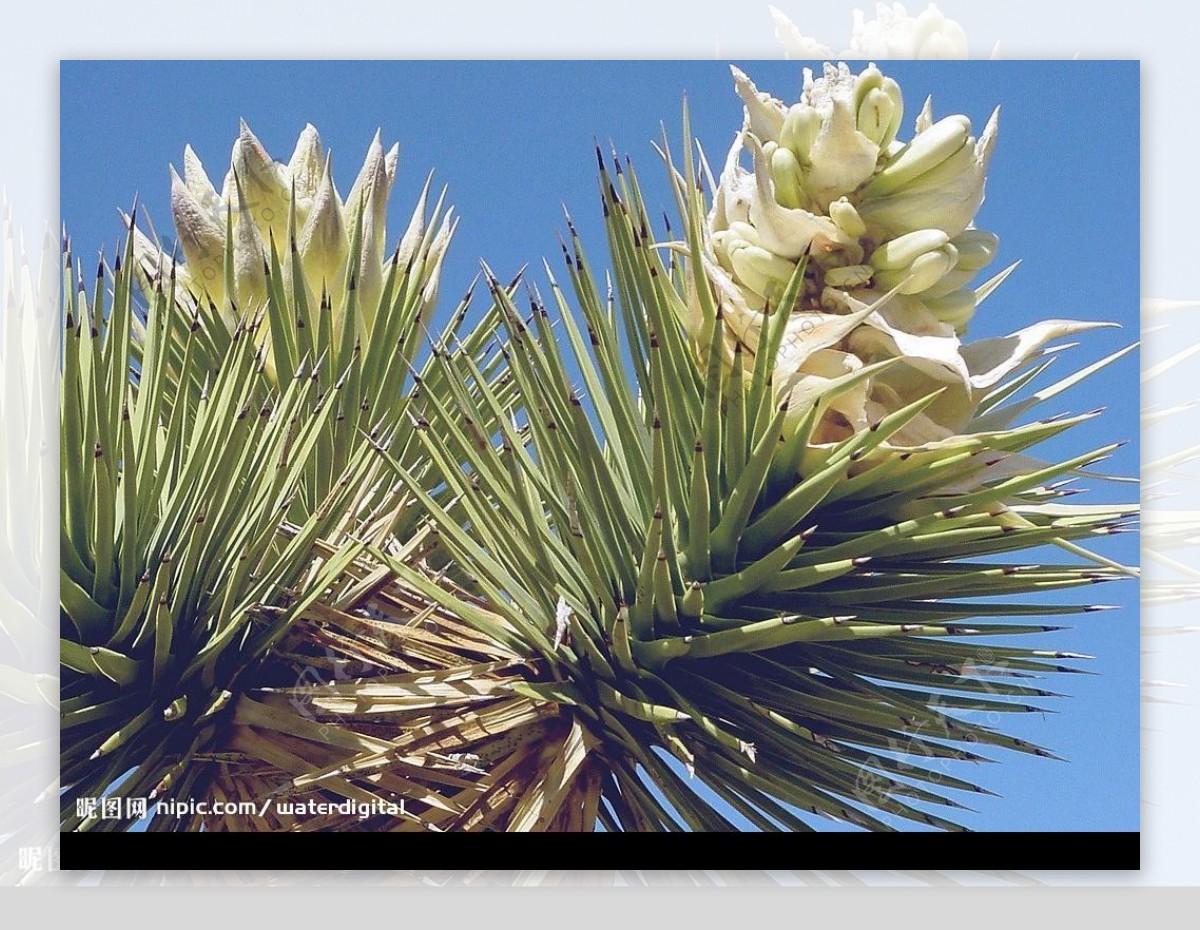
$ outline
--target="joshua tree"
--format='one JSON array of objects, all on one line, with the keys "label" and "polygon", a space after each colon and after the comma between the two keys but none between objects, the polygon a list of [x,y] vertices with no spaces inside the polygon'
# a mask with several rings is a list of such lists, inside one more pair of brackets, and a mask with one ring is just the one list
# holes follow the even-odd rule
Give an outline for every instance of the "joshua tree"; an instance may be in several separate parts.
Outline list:
[{"label": "joshua tree", "polygon": [[[963,115],[935,120],[927,100],[910,141],[901,141],[902,89],[873,66],[856,75],[843,65],[807,75],[801,100],[787,107],[734,70],[746,122],[718,177],[694,148],[686,118],[680,158],[661,148],[676,199],[678,234],[651,226],[633,167],[597,155],[612,272],[598,279],[572,226],[564,252],[567,289],[545,268],[549,299],[483,271],[489,304],[476,323],[469,293],[443,332],[426,331],[454,221],[423,197],[395,251],[386,256],[384,220],[397,159],[376,141],[348,198],[339,198],[319,136],[307,127],[288,165],[274,162],[244,125],[220,193],[189,148],[171,189],[180,255],[167,255],[129,219],[125,251],[89,292],[68,249],[62,383],[63,824],[70,829],[128,828],[88,807],[98,796],[257,802],[222,814],[151,818],[150,829],[648,830],[813,829],[815,814],[882,830],[903,818],[952,830],[955,791],[988,792],[945,767],[995,748],[1051,755],[962,711],[1036,711],[1042,673],[1075,671],[1078,655],[1003,644],[1046,629],[1043,616],[1097,608],[1010,600],[1133,573],[1078,544],[1119,528],[1136,507],[1068,505],[1058,482],[1106,456],[1112,445],[1049,464],[1025,453],[1093,415],[1031,420],[1029,412],[1103,363],[1025,396],[1052,340],[1100,325],[1051,319],[998,339],[964,342],[974,312],[1013,269],[975,281],[996,254],[997,237],[973,226],[998,126],[994,115],[978,138]],[[1066,551],[1062,563],[1030,562],[1050,544]]]}]

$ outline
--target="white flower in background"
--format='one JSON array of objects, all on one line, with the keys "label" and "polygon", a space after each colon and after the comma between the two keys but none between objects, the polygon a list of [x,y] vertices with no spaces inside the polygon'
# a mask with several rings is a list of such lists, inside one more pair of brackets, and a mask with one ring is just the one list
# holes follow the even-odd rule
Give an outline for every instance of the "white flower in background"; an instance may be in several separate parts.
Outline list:
[{"label": "white flower in background", "polygon": [[876,19],[867,22],[862,10],[855,10],[851,51],[864,58],[964,59],[969,56],[966,36],[959,23],[944,16],[934,3],[916,17],[911,17],[900,3],[894,3],[890,9],[881,2],[876,8]]},{"label": "white flower in background", "polygon": [[[184,149],[182,176],[171,167],[171,211],[184,263],[173,266],[178,284],[202,309],[212,305],[232,328],[241,314],[260,308],[267,298],[267,273],[274,248],[290,281],[293,271],[289,257],[293,240],[311,298],[326,296],[335,314],[339,316],[349,284],[356,287],[364,332],[369,331],[383,287],[385,258],[387,202],[397,173],[398,144],[385,153],[377,132],[362,167],[344,201],[333,180],[331,158],[312,124],[304,129],[287,164],[275,161],[243,120],[219,193],[190,145]],[[441,261],[453,229],[452,211],[447,211],[428,246],[424,268],[428,305],[435,301]],[[150,280],[170,269],[171,259],[140,232],[135,240],[140,270]],[[398,247],[399,261],[407,261],[426,239],[424,194]],[[361,225],[360,261],[350,268],[353,244]],[[232,268],[225,269],[227,255],[232,257]]]},{"label": "white flower in background", "polygon": [[983,395],[1053,339],[1092,325],[1051,320],[1008,337],[964,346],[961,339],[978,304],[1011,268],[976,289],[973,279],[996,256],[998,238],[974,226],[997,133],[998,110],[977,138],[967,117],[955,114],[936,121],[928,99],[917,117],[913,139],[898,140],[904,111],[901,88],[873,64],[856,75],[844,64],[827,65],[819,78],[806,68],[802,98],[791,106],[760,91],[743,72],[733,69],[736,88],[745,105],[745,120],[726,161],[708,218],[707,272],[721,299],[730,356],[736,345],[753,354],[768,312],[777,304],[800,261],[808,256],[801,291],[791,314],[776,368],[777,393],[790,396],[797,411],[802,401],[827,392],[832,382],[879,361],[899,361],[834,400],[817,432],[817,441],[836,441],[894,411],[942,389],[940,397],[897,438],[911,445],[943,439],[965,431]]},{"label": "white flower in background", "polygon": [[831,47],[820,42],[814,38],[802,34],[792,20],[778,8],[770,5],[769,10],[774,26],[775,36],[783,47],[786,58],[794,60],[818,60],[836,58],[850,58],[850,55],[838,55]]},{"label": "white flower in background", "polygon": [[839,52],[803,34],[787,16],[775,7],[770,8],[777,38],[784,47],[786,56],[793,59],[967,59],[969,54],[965,32],[957,22],[948,18],[933,4],[916,17],[910,16],[900,3],[888,4],[880,3],[876,5],[876,18],[868,21],[861,10],[854,10],[853,32],[849,48]]}]

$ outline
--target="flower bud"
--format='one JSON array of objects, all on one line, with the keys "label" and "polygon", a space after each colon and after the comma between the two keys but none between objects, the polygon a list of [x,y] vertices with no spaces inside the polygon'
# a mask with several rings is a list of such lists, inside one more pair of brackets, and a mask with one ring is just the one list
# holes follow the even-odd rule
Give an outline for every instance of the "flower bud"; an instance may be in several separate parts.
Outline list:
[{"label": "flower bud", "polygon": [[905,149],[871,180],[863,192],[867,197],[882,197],[897,192],[900,188],[941,164],[964,148],[970,136],[971,124],[967,117],[957,115],[947,117],[914,138]]},{"label": "flower bud", "polygon": [[788,147],[797,157],[801,164],[809,163],[810,150],[821,127],[821,117],[813,107],[803,103],[798,103],[789,108],[780,135],[780,144]]},{"label": "flower bud", "polygon": [[854,206],[845,198],[841,198],[829,205],[830,216],[837,227],[847,236],[856,240],[866,235],[866,227]]},{"label": "flower bud", "polygon": [[193,282],[205,290],[218,306],[224,298],[225,229],[199,201],[172,166],[171,171],[171,210],[179,241]]},{"label": "flower bud", "polygon": [[[176,299],[190,311],[208,312],[211,305],[232,332],[243,314],[262,308],[268,296],[268,268],[274,244],[286,294],[301,281],[307,289],[310,306],[327,296],[336,331],[346,307],[346,284],[355,281],[359,309],[360,337],[369,338],[383,289],[387,204],[398,166],[398,145],[385,152],[377,132],[347,202],[343,202],[333,181],[330,159],[314,126],[305,125],[287,165],[274,161],[244,120],[230,156],[230,166],[219,195],[190,145],[184,152],[184,176],[171,169],[171,209],[184,262],[175,263],[139,231],[134,236],[135,257],[142,286],[151,289],[159,275],[171,272],[179,285]],[[450,212],[434,206],[434,217],[442,216],[435,234],[426,229],[426,197],[423,193],[399,250],[414,293],[419,293],[424,315],[436,297],[443,255],[454,227]],[[361,249],[353,269],[348,267],[353,234],[362,229]],[[263,368],[273,377],[273,359],[269,353]]]},{"label": "flower bud", "polygon": [[320,187],[326,167],[326,157],[318,131],[312,124],[307,124],[300,136],[287,167],[287,173],[290,179],[301,219],[306,218]]},{"label": "flower bud", "polygon": [[241,132],[233,148],[230,171],[226,178],[225,189],[226,200],[235,204],[236,208],[246,207],[263,238],[272,232],[278,242],[284,240],[290,205],[290,185],[284,181],[285,167],[274,161],[243,119],[241,126]]},{"label": "flower bud", "polygon": [[974,229],[968,229],[951,240],[958,252],[959,257],[956,269],[967,271],[976,271],[983,268],[994,259],[999,245],[999,237],[989,231]]},{"label": "flower bud", "polygon": [[738,240],[729,247],[729,258],[734,272],[738,280],[756,294],[769,303],[775,303],[795,270],[794,264],[761,247],[749,244],[744,240]]},{"label": "flower bud", "polygon": [[956,331],[961,331],[974,315],[976,304],[976,296],[974,290],[967,288],[960,288],[938,298],[922,297],[922,302],[937,319],[954,327]]},{"label": "flower bud", "polygon": [[349,248],[349,241],[343,217],[343,211],[332,180],[330,160],[326,155],[321,181],[312,199],[310,212],[297,237],[297,244],[308,286],[318,292],[332,290],[339,286]]},{"label": "flower bud", "polygon": [[879,246],[871,255],[870,264],[879,271],[889,271],[902,269],[907,267],[923,254],[945,246],[949,241],[949,237],[940,229],[925,229],[912,232],[886,242]]},{"label": "flower bud", "polygon": [[[904,106],[899,86],[872,65],[855,77],[845,65],[826,65],[819,79],[806,69],[802,98],[790,108],[760,91],[739,71],[734,77],[747,110],[744,126],[728,156],[707,225],[709,251],[702,261],[729,329],[739,342],[753,349],[765,327],[765,309],[778,299],[802,258],[808,260],[800,297],[788,320],[776,364],[776,391],[795,400],[825,389],[845,372],[891,358],[905,362],[847,394],[845,407],[813,429],[818,441],[834,441],[933,390],[946,391],[909,432],[921,442],[941,438],[963,425],[974,404],[973,371],[987,363],[968,353],[959,340],[976,309],[971,279],[996,254],[996,236],[970,227],[983,200],[983,186],[996,134],[995,114],[978,140],[971,138],[971,121],[959,114],[934,122],[929,100],[917,118],[917,135],[908,142],[897,141]],[[703,304],[694,293],[688,303],[693,317]],[[702,319],[687,324],[694,335],[704,332]]]},{"label": "flower bud", "polygon": [[771,165],[771,175],[774,182],[776,199],[782,205],[789,208],[805,209],[810,205],[802,185],[802,174],[800,164],[793,152],[788,147],[778,146],[770,155]]},{"label": "flower bud", "polygon": [[872,89],[866,96],[859,108],[857,116],[857,129],[878,145],[886,145],[888,132],[896,116],[895,104],[891,97],[880,89]]},{"label": "flower bud", "polygon": [[957,256],[952,247],[947,245],[920,255],[906,268],[878,272],[875,277],[877,287],[885,291],[899,287],[899,293],[909,295],[919,294],[935,284],[954,267]]}]

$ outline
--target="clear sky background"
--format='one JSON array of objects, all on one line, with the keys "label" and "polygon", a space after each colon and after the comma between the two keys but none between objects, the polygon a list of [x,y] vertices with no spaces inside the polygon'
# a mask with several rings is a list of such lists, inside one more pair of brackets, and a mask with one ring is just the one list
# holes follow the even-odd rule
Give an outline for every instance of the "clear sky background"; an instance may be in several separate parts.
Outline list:
[{"label": "clear sky background", "polygon": [[[375,129],[401,144],[400,172],[392,195],[390,237],[399,236],[427,173],[433,169],[463,216],[442,277],[443,316],[466,288],[482,257],[503,277],[546,257],[557,261],[563,203],[569,207],[594,264],[604,265],[605,242],[595,184],[594,137],[633,157],[650,207],[674,208],[653,147],[662,123],[678,149],[682,97],[688,94],[694,130],[717,168],[741,122],[741,107],[724,62],[63,62],[61,73],[61,214],[79,255],[112,252],[122,236],[116,209],[128,207],[135,193],[169,243],[169,162],[181,169],[183,146],[190,141],[219,188],[243,116],[276,159],[286,161],[305,122],[315,123],[333,157],[335,180],[343,195],[349,190]],[[935,117],[965,112],[980,131],[995,104],[1002,107],[999,143],[978,224],[1001,236],[1000,266],[1019,258],[1023,265],[975,316],[970,338],[1004,334],[1044,318],[1112,320],[1124,328],[1089,333],[1055,367],[1059,376],[1136,340],[1139,289],[1138,72],[1137,62],[887,62],[883,70],[898,79],[905,93],[904,139],[926,95],[933,93]],[[1065,763],[994,751],[1001,764],[962,773],[1004,796],[970,801],[980,812],[961,818],[970,828],[990,830],[1135,829],[1138,823],[1138,614],[1136,585],[1131,582],[1078,590],[1074,596],[1120,605],[1122,610],[1063,618],[1073,630],[1023,639],[1023,646],[1091,653],[1090,676],[1057,676],[1046,687],[1071,696],[1045,705],[1058,713],[1004,717],[1005,730],[1068,757]],[[1052,412],[1108,407],[1106,415],[1041,448],[1063,458],[1116,439],[1130,440],[1103,468],[1112,474],[1138,474],[1138,359],[1133,355],[1056,400]],[[796,99],[801,81],[800,62],[738,62],[762,88],[789,102]],[[1137,487],[1090,482],[1091,492],[1073,500],[1132,499]],[[1136,535],[1114,538],[1104,553],[1130,563],[1138,559]]]}]

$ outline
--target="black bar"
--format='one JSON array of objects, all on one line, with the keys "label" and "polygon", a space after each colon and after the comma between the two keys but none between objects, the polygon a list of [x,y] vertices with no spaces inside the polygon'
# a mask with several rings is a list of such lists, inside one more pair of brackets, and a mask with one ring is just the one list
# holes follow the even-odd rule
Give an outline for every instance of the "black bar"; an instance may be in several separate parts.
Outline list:
[{"label": "black bar", "polygon": [[[1140,832],[830,833],[795,837],[783,864],[776,843],[768,854],[760,834],[594,834],[585,842],[601,856],[607,853],[653,858],[668,853],[677,864],[681,855],[765,868],[796,866],[821,870],[894,868],[944,870],[1136,870],[1140,868]],[[61,834],[61,868],[65,870],[126,869],[162,869],[164,862],[219,862],[222,869],[311,869],[316,862],[358,862],[419,861],[424,869],[461,867],[463,854],[520,855],[520,861],[536,865],[529,856],[555,860],[567,849],[578,854],[580,837],[548,834],[326,833],[88,833]]]}]

